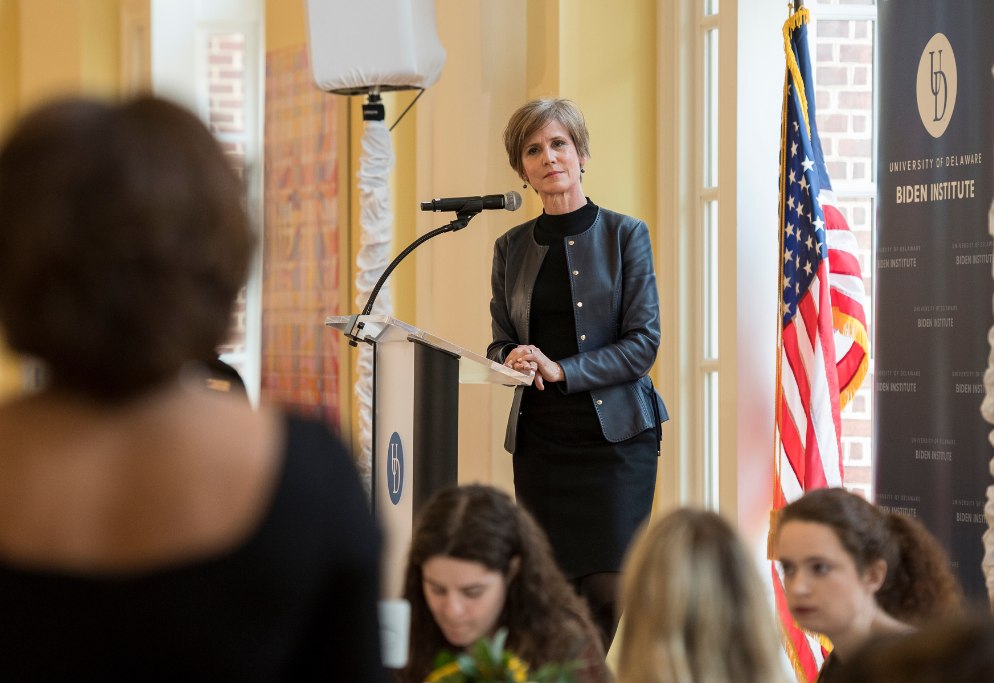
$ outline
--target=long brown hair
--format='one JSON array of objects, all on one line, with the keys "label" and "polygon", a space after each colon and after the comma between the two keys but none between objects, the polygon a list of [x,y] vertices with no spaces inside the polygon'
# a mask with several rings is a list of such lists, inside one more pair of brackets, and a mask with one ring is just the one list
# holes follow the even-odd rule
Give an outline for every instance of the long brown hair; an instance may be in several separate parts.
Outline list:
[{"label": "long brown hair", "polygon": [[714,513],[681,508],[648,527],[635,543],[625,564],[621,601],[624,617],[619,669],[619,683],[688,683],[706,681],[713,683],[786,683],[779,661],[779,645],[772,616],[754,562],[728,523]]},{"label": "long brown hair", "polygon": [[432,670],[435,656],[441,649],[456,650],[446,639],[434,620],[424,596],[422,566],[432,557],[441,556],[476,562],[507,576],[513,557],[520,557],[520,569],[508,585],[505,605],[497,624],[509,630],[506,646],[534,669],[548,662],[562,662],[575,655],[577,644],[587,637],[598,643],[586,606],[574,592],[556,565],[547,538],[532,517],[502,492],[487,486],[473,485],[444,490],[435,496],[421,512],[414,533],[405,580],[405,596],[411,605],[411,638],[409,662],[403,673],[403,681],[421,683]]},{"label": "long brown hair", "polygon": [[916,520],[903,515],[885,513],[859,496],[838,488],[826,488],[810,492],[781,510],[779,528],[791,521],[813,522],[828,526],[834,531],[842,546],[852,558],[859,573],[863,573],[869,565],[882,558],[887,564],[887,573],[884,583],[875,595],[877,604],[895,618],[917,626],[936,619],[952,618],[962,613],[962,591],[950,568],[946,554],[935,538]]}]

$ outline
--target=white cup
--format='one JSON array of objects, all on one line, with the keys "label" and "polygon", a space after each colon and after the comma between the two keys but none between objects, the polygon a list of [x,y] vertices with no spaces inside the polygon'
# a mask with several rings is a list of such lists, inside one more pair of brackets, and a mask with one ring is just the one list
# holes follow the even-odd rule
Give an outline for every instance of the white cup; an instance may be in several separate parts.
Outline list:
[{"label": "white cup", "polygon": [[379,617],[381,640],[382,665],[387,668],[399,669],[405,667],[408,661],[410,620],[411,611],[409,601],[403,599],[383,600],[378,602]]}]

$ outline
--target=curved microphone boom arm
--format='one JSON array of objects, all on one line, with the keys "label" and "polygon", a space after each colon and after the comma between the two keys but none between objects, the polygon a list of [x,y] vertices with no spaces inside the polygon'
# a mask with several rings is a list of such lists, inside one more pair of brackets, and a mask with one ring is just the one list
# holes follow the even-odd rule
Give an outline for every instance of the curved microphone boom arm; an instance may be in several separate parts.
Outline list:
[{"label": "curved microphone boom arm", "polygon": [[420,237],[406,248],[391,262],[377,281],[361,314],[350,316],[348,330],[345,334],[351,346],[357,346],[357,342],[366,340],[358,338],[358,333],[364,327],[364,323],[356,321],[359,315],[365,316],[370,315],[377,295],[385,282],[399,263],[419,246],[432,238],[444,233],[457,231],[466,227],[471,219],[478,214],[480,210],[457,211],[457,217],[444,226],[431,231]]},{"label": "curved microphone boom arm", "polygon": [[377,296],[383,285],[400,262],[424,242],[440,234],[457,231],[466,227],[471,219],[483,210],[504,209],[510,211],[514,211],[521,207],[521,196],[516,192],[512,191],[502,195],[494,195],[437,199],[421,203],[421,210],[437,212],[456,211],[456,218],[446,225],[425,234],[417,239],[396,257],[384,271],[376,283],[361,314],[350,316],[347,330],[344,334],[350,340],[349,344],[354,347],[360,341],[367,341],[358,336],[365,323],[358,321],[358,317],[370,315]]}]

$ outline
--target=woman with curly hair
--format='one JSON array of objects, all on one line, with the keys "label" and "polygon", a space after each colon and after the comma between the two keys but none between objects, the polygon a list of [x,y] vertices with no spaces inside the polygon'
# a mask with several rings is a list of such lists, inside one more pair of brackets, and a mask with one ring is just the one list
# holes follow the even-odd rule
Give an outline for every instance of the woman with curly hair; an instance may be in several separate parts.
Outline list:
[{"label": "woman with curly hair", "polygon": [[778,549],[786,596],[792,615],[803,628],[826,635],[835,647],[819,674],[819,683],[838,680],[840,666],[872,637],[910,632],[929,621],[954,617],[961,613],[962,594],[942,548],[921,524],[903,515],[887,514],[860,497],[838,488],[815,490],[782,509],[779,520]]},{"label": "woman with curly hair", "polygon": [[405,596],[411,605],[411,641],[409,662],[401,678],[407,683],[422,683],[433,669],[434,658],[441,650],[458,651],[469,647],[480,638],[492,637],[500,627],[509,630],[505,646],[534,670],[548,663],[584,662],[574,675],[575,683],[598,683],[611,680],[597,633],[584,603],[575,593],[554,562],[548,540],[531,516],[503,493],[487,486],[467,486],[445,490],[436,495],[421,512],[414,534],[405,580]]}]

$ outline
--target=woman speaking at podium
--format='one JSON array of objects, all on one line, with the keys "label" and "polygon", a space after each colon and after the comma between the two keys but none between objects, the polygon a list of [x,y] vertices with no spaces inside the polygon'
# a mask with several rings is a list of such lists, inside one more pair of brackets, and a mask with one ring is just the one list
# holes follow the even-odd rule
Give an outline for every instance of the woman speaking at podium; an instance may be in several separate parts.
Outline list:
[{"label": "woman speaking at podium", "polygon": [[570,100],[555,98],[530,101],[512,115],[503,136],[511,167],[542,199],[544,214],[505,233],[495,242],[491,307],[493,338],[487,356],[512,368],[536,371],[534,386],[516,390],[504,446],[512,454],[516,497],[535,517],[547,533],[562,570],[587,601],[609,647],[617,624],[614,612],[620,567],[628,544],[652,508],[661,422],[668,416],[647,374],[655,361],[660,335],[658,299],[648,228],[644,222],[594,205],[582,192],[581,179],[589,153],[589,137],[581,110]]}]

